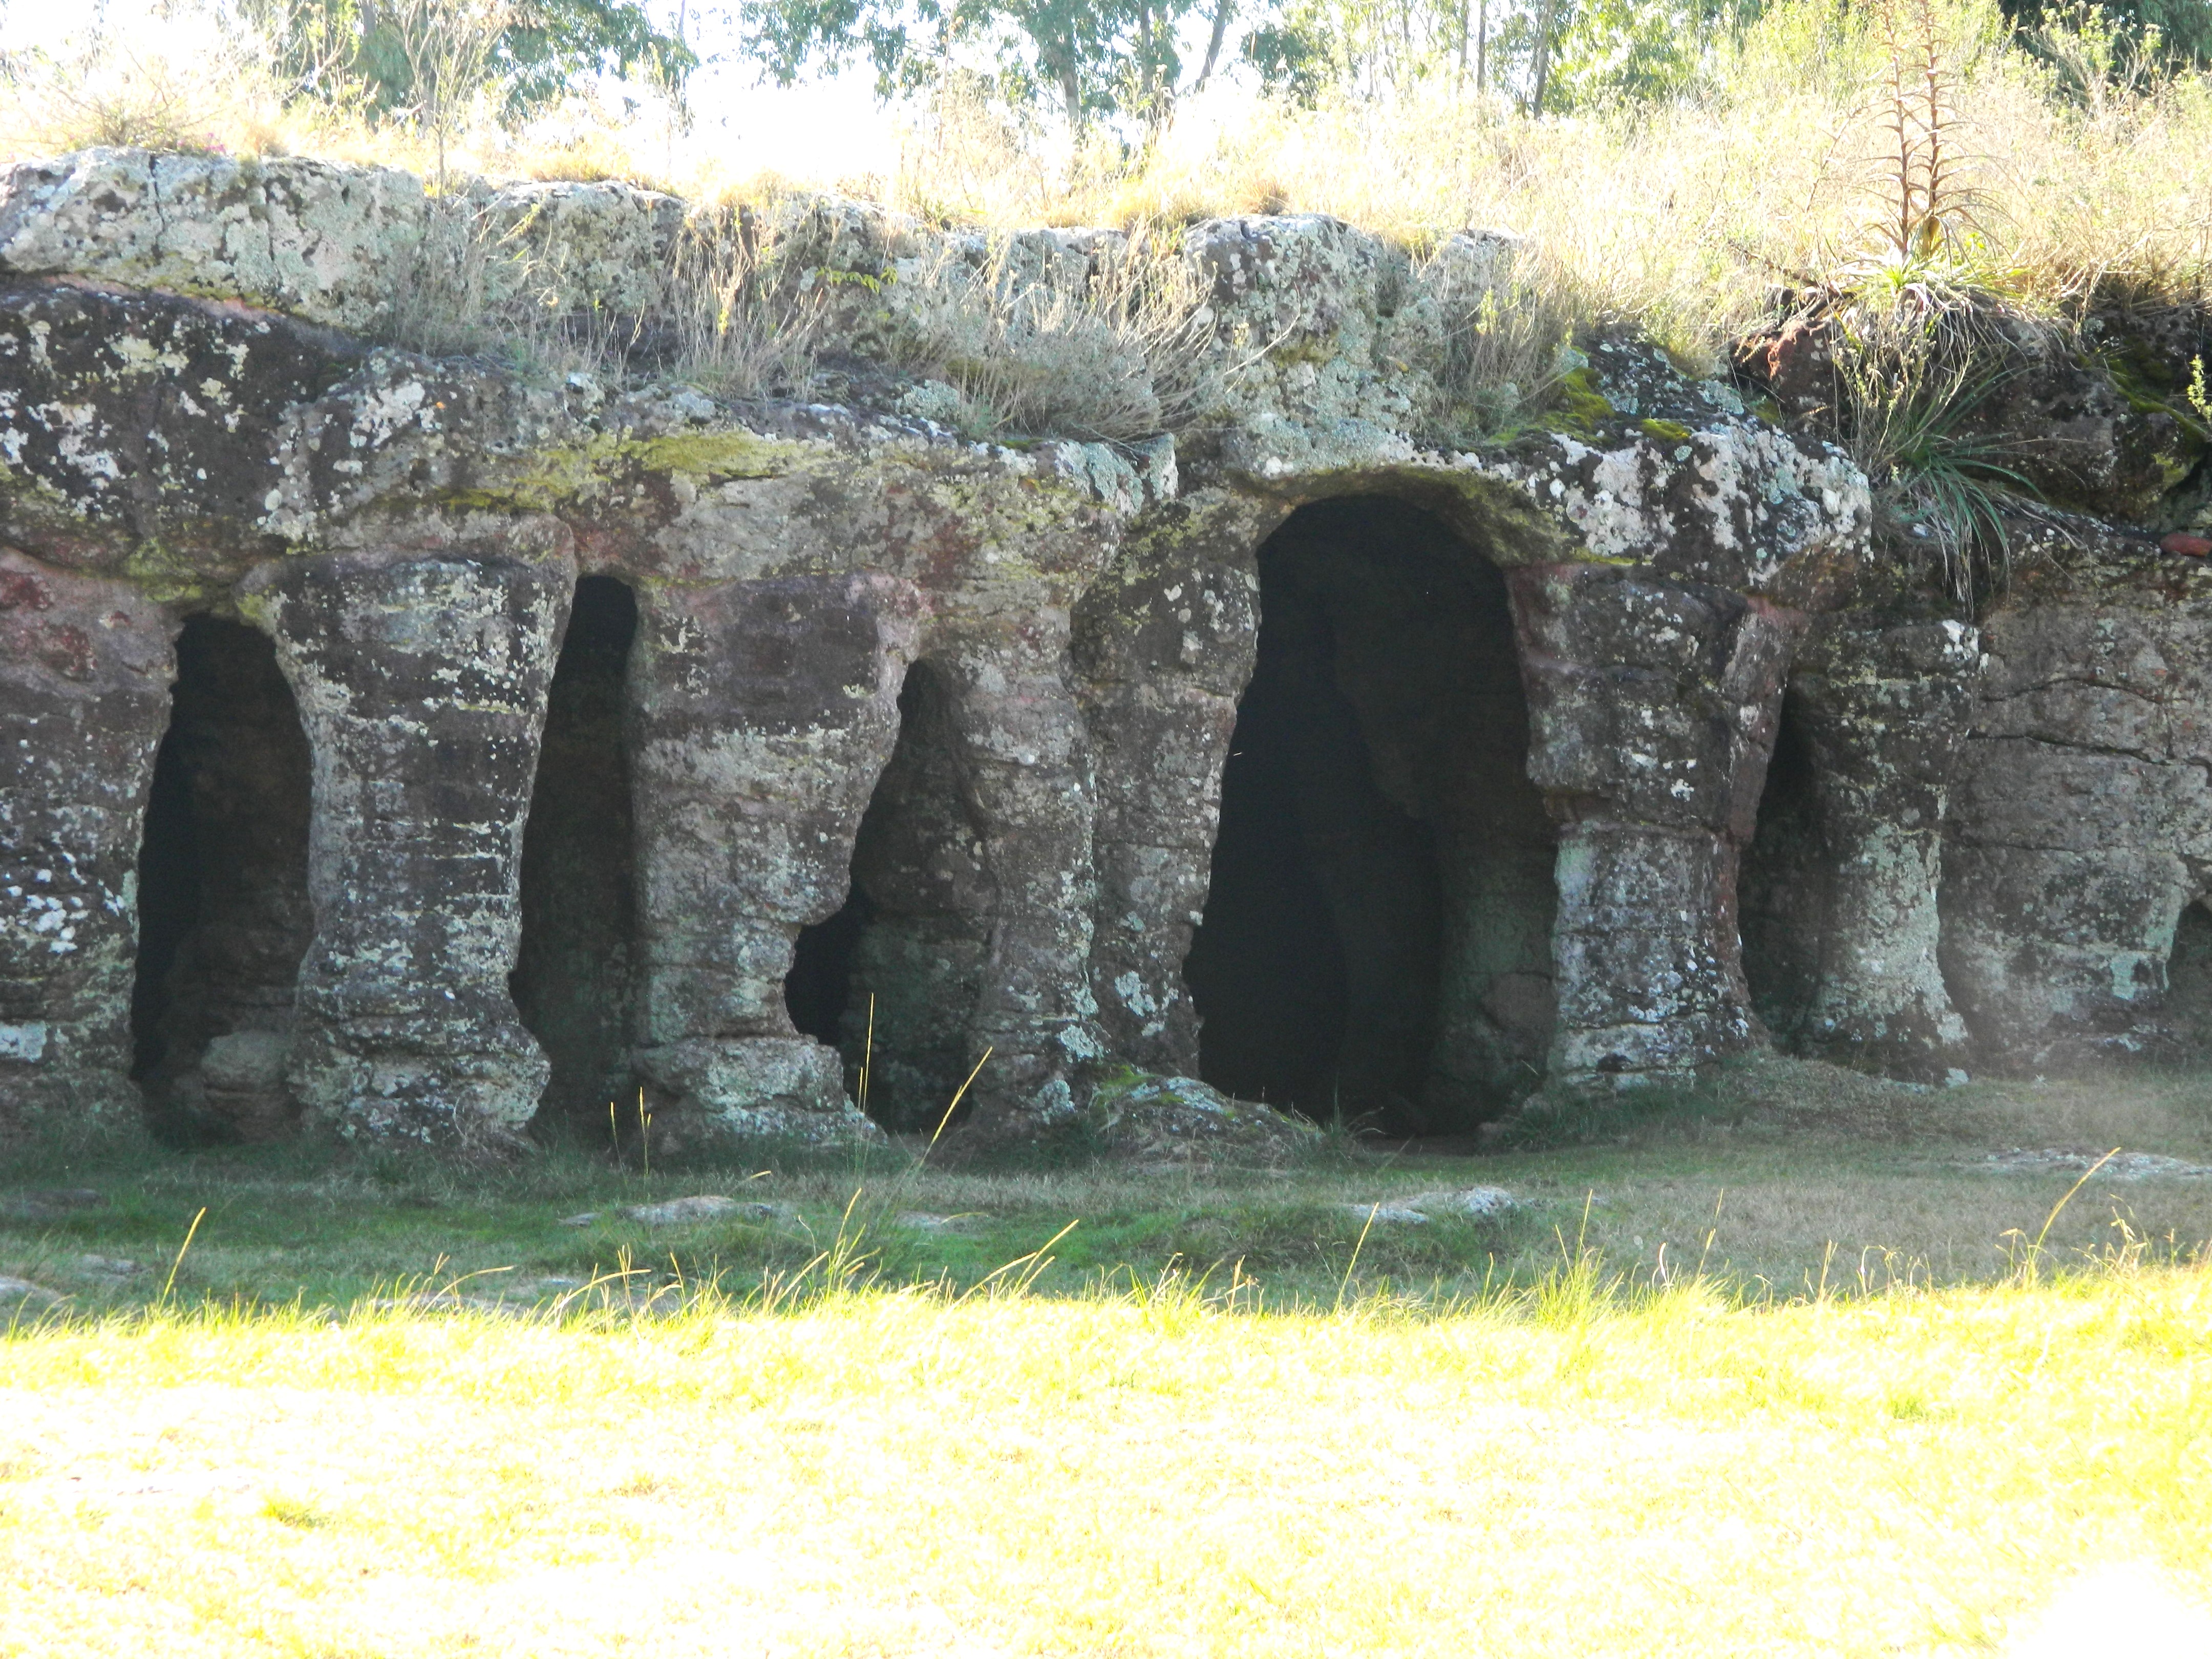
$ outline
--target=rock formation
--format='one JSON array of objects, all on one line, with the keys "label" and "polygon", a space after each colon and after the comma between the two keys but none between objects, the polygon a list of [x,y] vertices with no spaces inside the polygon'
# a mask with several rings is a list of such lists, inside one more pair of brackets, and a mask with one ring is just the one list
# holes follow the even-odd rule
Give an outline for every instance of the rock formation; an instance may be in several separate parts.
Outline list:
[{"label": "rock formation", "polygon": [[[1178,257],[1203,294],[1198,402],[1167,438],[974,440],[945,424],[950,387],[896,380],[878,349],[930,260],[983,254],[852,204],[794,208],[784,252],[844,404],[712,397],[653,364],[683,204],[618,185],[526,186],[461,198],[505,252],[480,277],[487,303],[627,318],[633,373],[551,374],[392,346],[455,243],[415,180],[374,169],[98,150],[12,169],[0,191],[0,1133],[150,1115],[178,1133],[258,1138],[309,1124],[360,1138],[496,1147],[539,1124],[653,1134],[655,1146],[931,1128],[968,1077],[974,1133],[1029,1137],[1090,1117],[1114,1146],[1213,1137],[1255,1119],[1235,1095],[1425,1133],[1468,1130],[1542,1082],[1630,1087],[1769,1040],[1918,1074],[2155,1035],[2179,916],[2207,888],[2203,578],[2094,527],[1976,628],[1902,596],[1872,550],[1868,484],[1844,456],[1623,337],[1595,346],[1557,427],[1474,443],[1445,419],[1455,319],[1514,256],[1503,238],[1459,236],[1425,267],[1326,217],[1218,220],[1190,231]],[[1103,234],[1018,237],[991,283],[1079,282],[1119,255]],[[2142,492],[2136,442],[2098,484]]]}]

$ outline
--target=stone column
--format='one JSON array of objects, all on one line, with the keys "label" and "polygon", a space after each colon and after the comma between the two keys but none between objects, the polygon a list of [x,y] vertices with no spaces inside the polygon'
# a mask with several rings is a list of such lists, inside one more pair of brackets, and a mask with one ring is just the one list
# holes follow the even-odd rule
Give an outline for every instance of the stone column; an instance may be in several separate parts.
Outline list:
[{"label": "stone column", "polygon": [[1549,1075],[1564,1082],[1674,1077],[1759,1040],[1742,975],[1735,911],[1739,857],[1752,832],[1795,634],[1794,618],[1719,587],[1669,581],[1620,567],[1579,564],[1525,567],[1510,574],[1531,712],[1530,774],[1560,828],[1554,955],[1559,1005]]},{"label": "stone column", "polygon": [[876,1133],[846,1097],[838,1053],[796,1032],[784,1002],[784,981],[799,929],[833,915],[845,899],[858,824],[897,737],[897,694],[915,645],[918,600],[909,585],[888,576],[805,575],[696,587],[657,583],[643,591],[630,670],[631,733],[641,939],[636,1069],[657,1103],[656,1139],[783,1136],[817,1140]]},{"label": "stone column", "polygon": [[136,945],[136,873],[144,804],[168,707],[172,628],[159,608],[126,584],[59,571],[0,547],[0,1146],[38,1125],[135,1124],[131,1016]]},{"label": "stone column", "polygon": [[1179,504],[1133,538],[1128,556],[1091,588],[1076,609],[1073,648],[1083,714],[1094,751],[1097,811],[1094,848],[1097,884],[1090,979],[1099,1023],[1115,1054],[1149,1070],[1195,1076],[1199,1064],[1198,1023],[1182,971],[1207,894],[1224,767],[1241,695],[1252,673],[1259,621],[1251,550],[1266,532],[1250,504],[1230,497]]},{"label": "stone column", "polygon": [[1940,963],[1938,906],[1942,832],[1953,775],[1972,717],[1980,654],[1978,632],[1954,620],[1887,623],[1843,615],[1814,622],[1790,688],[1813,759],[1814,799],[1823,868],[1805,877],[1825,890],[1812,994],[1792,1036],[1800,1049],[1841,1062],[1863,1059],[1912,1074],[1938,1076],[1960,1061],[1966,1032],[1945,988]]},{"label": "stone column", "polygon": [[969,1029],[972,1054],[993,1053],[975,1086],[977,1131],[987,1136],[1029,1134],[1071,1118],[1087,1086],[1086,1071],[1106,1054],[1089,985],[1095,883],[1092,839],[1096,794],[1087,734],[1068,677],[1069,616],[1065,611],[1042,602],[1011,616],[966,620],[933,638],[929,653],[952,688],[952,721],[963,750],[963,775],[974,804],[995,901],[988,956]]},{"label": "stone column", "polygon": [[520,1022],[507,988],[520,938],[520,844],[535,774],[555,647],[574,581],[565,531],[550,520],[520,522],[496,536],[464,541],[425,533],[421,545],[322,555],[261,567],[241,584],[241,606],[273,635],[313,754],[314,795],[308,860],[316,934],[301,968],[291,1085],[307,1120],[353,1138],[489,1147],[512,1141],[535,1111],[550,1067]]}]

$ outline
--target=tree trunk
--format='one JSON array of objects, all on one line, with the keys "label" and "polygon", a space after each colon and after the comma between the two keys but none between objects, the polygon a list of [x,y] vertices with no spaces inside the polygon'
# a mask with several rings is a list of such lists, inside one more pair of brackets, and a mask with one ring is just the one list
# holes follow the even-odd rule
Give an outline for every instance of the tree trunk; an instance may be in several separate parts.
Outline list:
[{"label": "tree trunk", "polygon": [[1540,13],[1534,81],[1530,112],[1533,117],[1541,117],[1547,90],[1555,0],[1542,0]]},{"label": "tree trunk", "polygon": [[1215,68],[1224,39],[1226,27],[1233,10],[1234,0],[1218,0],[1206,52],[1200,73],[1193,86],[1194,94],[1203,90]]}]

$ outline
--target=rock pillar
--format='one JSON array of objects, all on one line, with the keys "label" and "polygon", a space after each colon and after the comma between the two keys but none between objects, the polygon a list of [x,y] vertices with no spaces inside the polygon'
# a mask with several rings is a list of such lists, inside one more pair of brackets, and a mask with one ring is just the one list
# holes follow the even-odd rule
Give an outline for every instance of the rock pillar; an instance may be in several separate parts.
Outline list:
[{"label": "rock pillar", "polygon": [[636,1070],[658,1103],[656,1135],[675,1139],[760,1135],[817,1140],[875,1133],[845,1097],[838,1052],[797,1033],[785,1005],[784,985],[799,929],[835,915],[847,895],[854,842],[872,790],[896,741],[898,689],[915,647],[917,602],[909,585],[885,575],[805,575],[696,587],[657,584],[644,590],[630,672],[631,738],[641,930]]},{"label": "rock pillar", "polygon": [[1758,1040],[1740,964],[1736,884],[1741,853],[1752,833],[1795,633],[1793,617],[1717,586],[1668,581],[1601,564],[1524,567],[1510,574],[1531,714],[1529,771],[1560,829],[1554,950],[1559,1006],[1549,1073],[1556,1081],[1631,1080],[1678,1074]]},{"label": "rock pillar", "polygon": [[1077,609],[1073,653],[1095,762],[1097,813],[1094,847],[1097,885],[1091,975],[1098,1021],[1115,1053],[1148,1070],[1195,1076],[1199,1068],[1198,1023],[1182,973],[1208,890],[1211,860],[1219,820],[1222,774],[1243,688],[1251,678],[1259,620],[1251,550],[1260,537],[1249,505],[1221,499],[1179,508],[1092,588]]},{"label": "rock pillar", "polygon": [[1778,1036],[1804,1053],[1845,1063],[1864,1060],[1908,1074],[1937,1076],[1962,1061],[1966,1028],[1950,1002],[1939,959],[1938,894],[1942,834],[1953,775],[1972,717],[1980,654],[1977,631],[1955,621],[1883,622],[1847,615],[1815,620],[1790,684],[1790,714],[1809,760],[1814,826],[1811,857],[1774,874],[1799,895],[1798,945],[1812,957],[1807,996]]},{"label": "rock pillar", "polygon": [[574,580],[564,532],[550,522],[524,521],[494,539],[424,537],[427,546],[322,555],[261,567],[241,586],[243,608],[273,635],[314,757],[308,869],[316,933],[300,970],[295,1042],[288,1074],[306,1119],[355,1137],[482,1146],[509,1140],[534,1113],[550,1068],[518,1017],[506,983],[518,946],[520,843],[536,769],[554,652]]},{"label": "rock pillar", "polygon": [[38,1122],[133,1122],[139,1101],[131,1083],[131,1009],[136,943],[136,873],[143,811],[168,705],[172,629],[160,609],[125,583],[74,575],[0,547],[0,1145]]},{"label": "rock pillar", "polygon": [[2178,922],[2185,907],[2212,884],[2212,611],[2197,572],[2166,584],[2130,586],[2124,571],[2111,578],[2106,593],[2022,591],[1984,623],[1989,659],[1972,732],[1960,763],[1942,866],[1943,963],[1952,994],[1985,1064],[2039,1066],[2108,1046],[2132,1050],[2155,1030]]},{"label": "rock pillar", "polygon": [[966,619],[938,633],[929,653],[951,685],[952,720],[994,898],[991,939],[969,1029],[970,1050],[979,1060],[987,1047],[993,1057],[976,1083],[977,1127],[985,1135],[1024,1135],[1070,1119],[1087,1084],[1086,1070],[1106,1054],[1088,984],[1092,934],[1094,787],[1085,723],[1068,681],[1069,617],[1065,610],[1044,604],[1013,616]]}]

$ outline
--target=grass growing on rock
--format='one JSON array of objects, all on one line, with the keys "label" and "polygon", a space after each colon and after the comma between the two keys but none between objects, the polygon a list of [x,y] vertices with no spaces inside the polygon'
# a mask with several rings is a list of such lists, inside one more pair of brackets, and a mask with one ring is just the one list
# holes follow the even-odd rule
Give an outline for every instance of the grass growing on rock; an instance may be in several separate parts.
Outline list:
[{"label": "grass growing on rock", "polygon": [[[1778,288],[1800,289],[1869,258],[1881,215],[1873,184],[1887,137],[1878,112],[1887,64],[1876,9],[1826,0],[1785,0],[1711,41],[1695,81],[1680,98],[1539,119],[1441,88],[1387,99],[1325,96],[1311,108],[1275,100],[1196,99],[1153,143],[1111,161],[1039,142],[1022,149],[1001,123],[953,104],[915,110],[907,143],[864,177],[779,178],[703,137],[677,145],[664,121],[604,122],[548,144],[484,122],[453,137],[453,168],[495,179],[623,179],[708,204],[765,200],[800,190],[839,190],[935,222],[1013,229],[1041,224],[1164,228],[1224,215],[1320,211],[1336,215],[1422,254],[1454,228],[1497,226],[1534,241],[1536,314],[1579,330],[1601,323],[1636,325],[1708,372],[1746,329],[1771,319]],[[2148,305],[2197,303],[2204,296],[2212,244],[2201,158],[2212,139],[2212,77],[2116,59],[2095,16],[2046,7],[2039,32],[2016,32],[1990,0],[1958,0],[1930,9],[1952,93],[1960,181],[1981,205],[1958,269],[2004,291],[2022,313],[2067,314],[2094,293]],[[298,154],[436,171],[434,148],[421,128],[291,97],[258,54],[180,0],[157,27],[68,56],[0,65],[0,156],[24,158],[103,143],[256,155]]]}]

